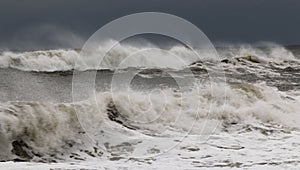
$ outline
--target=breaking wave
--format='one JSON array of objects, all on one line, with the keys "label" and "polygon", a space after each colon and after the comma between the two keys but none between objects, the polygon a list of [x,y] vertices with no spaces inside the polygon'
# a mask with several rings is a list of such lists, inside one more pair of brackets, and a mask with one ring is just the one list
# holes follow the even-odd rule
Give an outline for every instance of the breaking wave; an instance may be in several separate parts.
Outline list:
[{"label": "breaking wave", "polygon": [[[96,51],[91,52],[91,56],[97,56],[88,58],[85,64],[78,63],[75,68],[76,61],[80,55],[80,50],[64,49],[40,51],[16,52],[7,51],[2,53],[0,57],[0,68],[13,68],[28,71],[43,71],[47,72],[60,71],[64,71],[76,69],[80,70],[101,69],[111,69],[132,67],[153,68],[153,67],[162,68],[182,69],[194,62],[200,61],[199,59],[192,50],[182,46],[174,46],[168,49],[159,49],[151,45],[140,47],[136,45],[124,44],[118,44],[105,55],[105,50],[108,43],[104,44]],[[290,63],[295,63],[299,65],[299,60],[294,56],[292,52],[281,46],[275,45],[270,46],[263,49],[245,45],[246,46],[235,46],[217,49],[221,59],[243,58],[253,56],[251,61],[262,63],[276,63],[279,65],[289,66]],[[206,53],[203,50],[198,52],[202,61],[219,61],[217,57]],[[99,56],[105,56],[100,64],[97,60]]]},{"label": "breaking wave", "polygon": [[[85,63],[76,63],[80,54],[79,50],[64,49],[24,52],[2,52],[0,59],[0,68],[4,68],[2,72],[9,76],[11,70],[5,68],[17,69],[22,71],[13,71],[17,79],[21,76],[38,78],[48,76],[50,82],[53,75],[57,82],[44,87],[51,88],[59,83],[65,86],[71,84],[71,74],[51,74],[45,73],[33,74],[25,71],[46,72],[67,71],[76,69],[80,70],[109,69],[114,70],[120,68],[126,72],[128,68],[142,68],[143,72],[137,74],[142,77],[137,83],[147,83],[151,81],[161,80],[163,72],[153,68],[171,68],[178,77],[185,76],[185,68],[190,69],[200,80],[208,67],[222,67],[228,79],[229,85],[220,84],[213,89],[213,97],[211,86],[202,83],[182,92],[168,86],[161,89],[155,89],[150,92],[146,90],[141,91],[133,90],[129,92],[119,91],[112,93],[106,90],[97,93],[95,98],[85,100],[74,103],[59,103],[28,101],[10,101],[0,103],[0,161],[14,160],[19,161],[54,162],[68,160],[75,160],[98,159],[105,156],[118,156],[135,150],[152,149],[149,140],[157,137],[166,140],[178,141],[168,137],[178,135],[208,135],[215,132],[226,133],[245,133],[252,131],[266,135],[285,133],[300,129],[300,111],[299,79],[300,63],[293,53],[281,46],[270,46],[263,49],[250,46],[229,47],[217,49],[221,58],[213,58],[204,51],[199,51],[201,62],[191,49],[177,45],[167,49],[156,49],[152,46],[140,47],[136,45],[125,44],[118,44],[107,54],[99,65],[93,56],[103,56],[105,47],[92,52],[91,57],[87,58]],[[15,88],[8,83],[3,83],[4,90],[4,94],[11,94],[10,90]],[[25,83],[22,78],[18,84]],[[287,84],[294,88],[286,88]],[[62,90],[69,89],[62,86]],[[224,88],[226,92],[226,99],[224,95]],[[149,141],[148,145],[142,142]]]},{"label": "breaking wave", "polygon": [[[298,94],[281,92],[276,89],[263,84],[237,84],[225,87],[227,92],[226,104],[222,105],[224,98],[217,94],[222,92],[215,89],[216,96],[213,100],[210,89],[204,86],[198,87],[186,93],[188,100],[181,100],[182,93],[167,88],[160,93],[151,93],[151,101],[145,99],[150,96],[144,92],[133,92],[129,94],[124,92],[118,92],[113,95],[108,92],[102,92],[97,94],[97,104],[88,100],[72,104],[64,103],[59,104],[35,102],[8,102],[0,104],[0,160],[8,160],[54,162],[61,160],[82,160],[95,158],[103,156],[103,147],[109,138],[109,132],[114,136],[126,136],[131,138],[135,136],[146,137],[165,134],[172,135],[169,131],[194,134],[211,133],[215,131],[227,131],[232,127],[240,127],[235,130],[251,130],[268,135],[275,133],[283,133],[288,132],[292,129],[300,129],[300,119],[299,110],[300,103]],[[88,135],[96,135],[96,144],[90,142]],[[162,93],[168,97],[162,102]],[[191,122],[195,122],[191,132]],[[180,109],[181,113],[178,118],[177,114]],[[210,106],[217,109],[210,110]],[[77,116],[81,119],[79,123]]]}]

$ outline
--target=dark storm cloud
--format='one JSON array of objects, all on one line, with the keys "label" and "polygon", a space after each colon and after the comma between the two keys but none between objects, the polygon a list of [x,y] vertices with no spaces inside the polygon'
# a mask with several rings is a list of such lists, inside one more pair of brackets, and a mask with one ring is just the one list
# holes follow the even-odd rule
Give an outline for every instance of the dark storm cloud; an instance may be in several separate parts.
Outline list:
[{"label": "dark storm cloud", "polygon": [[51,48],[60,47],[74,47],[81,46],[84,41],[94,32],[102,26],[110,21],[126,15],[138,12],[154,11],[170,13],[186,19],[198,26],[203,31],[204,31],[213,42],[226,42],[235,43],[242,42],[251,43],[261,41],[272,41],[285,44],[300,44],[300,1],[294,0],[188,0],[96,0],[53,0],[49,1],[31,0],[24,1],[14,0],[2,0],[0,3],[0,48],[38,48],[47,47]]}]

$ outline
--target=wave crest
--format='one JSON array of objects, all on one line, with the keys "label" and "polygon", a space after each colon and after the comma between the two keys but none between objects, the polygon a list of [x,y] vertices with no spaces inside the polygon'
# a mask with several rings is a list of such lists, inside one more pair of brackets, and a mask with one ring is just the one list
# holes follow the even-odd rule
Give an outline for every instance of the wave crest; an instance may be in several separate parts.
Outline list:
[{"label": "wave crest", "polygon": [[[159,49],[153,46],[141,47],[135,45],[125,44],[117,44],[110,52],[105,55],[105,51],[107,44],[113,42],[108,42],[102,44],[97,51],[89,52],[91,57],[84,60],[88,60],[85,64],[77,63],[76,69],[80,70],[99,69],[110,69],[134,67],[153,68],[163,68],[182,69],[194,62],[199,61],[199,58],[204,61],[220,61],[216,56],[207,53],[203,50],[199,51],[195,49],[200,55],[198,58],[192,50],[182,46],[174,46],[168,49]],[[3,52],[0,57],[0,68],[13,68],[28,71],[44,71],[48,72],[73,70],[78,57],[80,56],[80,52],[76,50],[70,50],[59,49],[57,50],[35,51],[27,52]],[[277,45],[272,47],[256,48],[251,46],[229,47],[217,49],[221,58],[225,59],[240,58],[244,58],[248,56],[256,56],[260,62],[289,63],[289,61],[293,61],[299,64],[299,60],[294,56],[292,52],[281,46]],[[100,56],[105,56],[100,64],[96,58]]]},{"label": "wave crest", "polygon": [[[1,103],[0,112],[1,119],[0,120],[0,160],[10,160],[15,159],[50,162],[60,160],[84,159],[98,157],[102,157],[101,146],[105,145],[105,141],[110,139],[109,135],[116,137],[124,135],[132,137],[137,135],[140,137],[149,135],[151,136],[163,133],[162,130],[181,132],[187,132],[191,127],[191,122],[196,122],[190,133],[195,134],[203,133],[203,126],[210,134],[213,127],[218,132],[224,131],[227,132],[233,126],[237,126],[242,127],[242,130],[251,126],[253,130],[257,130],[262,133],[266,133],[266,129],[271,127],[275,128],[279,126],[288,132],[294,128],[299,129],[300,119],[298,112],[300,104],[299,98],[264,85],[239,84],[226,87],[227,98],[225,106],[219,104],[224,102],[222,97],[218,98],[218,89],[214,90],[216,92],[214,100],[211,107],[216,108],[208,115],[211,99],[211,89],[202,87],[199,94],[193,90],[186,93],[190,100],[183,100],[186,102],[180,102],[181,95],[177,92],[170,89],[163,90],[168,99],[162,101],[161,94],[153,93],[150,105],[148,100],[142,100],[148,98],[148,94],[141,92],[137,92],[129,93],[121,92],[114,94],[114,99],[109,92],[102,92],[97,95],[97,104],[88,101],[84,101],[73,104],[59,104],[32,102],[13,102]],[[100,145],[91,144],[86,133],[90,135],[95,135],[96,142]],[[180,119],[176,119],[179,109],[181,112]],[[199,111],[194,110],[199,103]],[[75,109],[80,119],[80,123],[77,118]],[[274,130],[270,130],[270,133],[278,133]],[[259,128],[254,127],[260,124]],[[265,125],[265,129],[261,127]],[[79,125],[82,124],[84,128]]]}]

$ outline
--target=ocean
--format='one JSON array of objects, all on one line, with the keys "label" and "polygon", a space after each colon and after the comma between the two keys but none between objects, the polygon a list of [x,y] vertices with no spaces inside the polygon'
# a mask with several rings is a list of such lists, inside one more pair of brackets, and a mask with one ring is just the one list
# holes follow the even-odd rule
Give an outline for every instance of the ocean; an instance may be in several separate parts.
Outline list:
[{"label": "ocean", "polygon": [[[163,49],[127,44],[119,44],[106,55],[100,64],[92,57],[87,59],[88,63],[77,62],[82,51],[74,49],[61,49],[25,51],[2,51],[0,58],[0,169],[154,169],[285,169],[300,169],[300,46],[284,46],[273,44],[262,46],[240,45],[229,45],[216,48],[220,58],[214,58],[203,50],[199,52],[201,60],[194,56],[193,51],[187,47],[176,45]],[[102,55],[106,52],[98,50],[95,54]]]}]

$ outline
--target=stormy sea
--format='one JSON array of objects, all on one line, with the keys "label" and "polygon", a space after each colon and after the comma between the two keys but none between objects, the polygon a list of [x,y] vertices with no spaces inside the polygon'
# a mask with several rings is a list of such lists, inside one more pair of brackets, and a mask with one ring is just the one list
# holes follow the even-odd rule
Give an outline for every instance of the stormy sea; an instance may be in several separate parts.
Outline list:
[{"label": "stormy sea", "polygon": [[[260,46],[248,45],[230,45],[215,48],[220,58],[213,58],[203,51],[199,52],[201,59],[195,58],[192,50],[185,46],[175,45],[161,49],[130,44],[120,44],[108,52],[100,64],[89,58],[90,64],[77,62],[78,57],[82,51],[78,49],[58,49],[25,51],[13,50],[0,52],[0,169],[6,170],[23,169],[51,169],[55,170],[72,169],[205,169],[211,168],[220,169],[300,169],[300,46],[283,46],[275,44],[268,44]],[[129,61],[124,59],[129,55],[133,56]],[[107,53],[99,48],[98,54]],[[89,78],[94,76],[92,83]],[[125,79],[129,82],[120,81]]]}]

